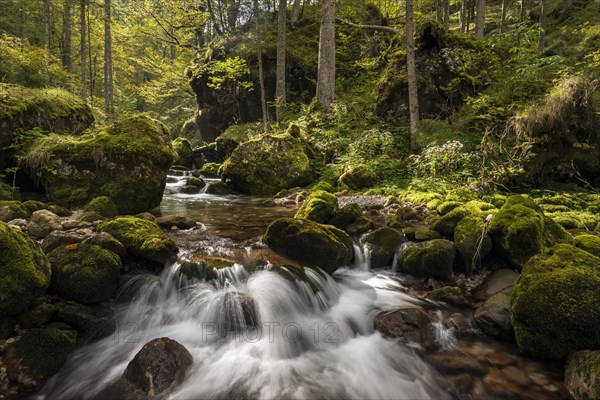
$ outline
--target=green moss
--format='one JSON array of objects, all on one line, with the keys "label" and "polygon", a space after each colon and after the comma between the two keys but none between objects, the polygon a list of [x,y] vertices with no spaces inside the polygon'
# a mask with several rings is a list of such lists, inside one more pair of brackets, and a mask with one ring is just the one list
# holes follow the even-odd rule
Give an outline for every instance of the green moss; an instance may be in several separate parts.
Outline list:
[{"label": "green moss", "polygon": [[222,168],[223,176],[229,178],[241,192],[258,195],[274,194],[285,188],[304,185],[310,182],[311,172],[309,160],[300,141],[287,134],[281,135],[267,135],[259,139],[254,139],[243,143],[233,151],[230,158],[225,161]]},{"label": "green moss", "polygon": [[451,190],[447,193],[444,199],[445,202],[459,202],[464,203],[473,200],[477,199],[478,197],[477,193],[473,190],[465,188],[459,188]]},{"label": "green moss", "polygon": [[338,201],[336,196],[325,191],[319,190],[312,193],[304,202],[300,208],[295,214],[294,218],[305,219],[320,223],[327,223],[329,220],[338,209]]},{"label": "green moss", "polygon": [[0,201],[0,221],[8,222],[14,219],[25,219],[30,218],[31,214],[26,207],[24,207],[22,203],[18,201]]},{"label": "green moss", "polygon": [[79,220],[83,222],[88,222],[93,223],[93,222],[102,220],[106,219],[106,218],[97,212],[93,211],[86,211],[88,212],[84,212],[80,217]]},{"label": "green moss", "polygon": [[173,162],[177,165],[183,166],[188,168],[192,168],[194,161],[194,154],[191,143],[188,139],[182,138],[181,137],[172,141],[172,145],[174,150],[177,155]]},{"label": "green moss", "polygon": [[[462,257],[465,272],[472,272],[480,261],[492,251],[492,241],[488,234],[484,235],[485,223],[480,217],[469,216],[461,220],[457,225],[454,235],[454,241],[457,248]],[[475,254],[478,254],[477,258],[474,261]]]},{"label": "green moss", "polygon": [[586,400],[600,399],[600,351],[583,350],[572,353],[567,360],[565,368],[565,384],[567,389],[575,399]]},{"label": "green moss", "polygon": [[28,330],[14,342],[7,346],[5,356],[6,363],[10,370],[23,385],[36,387],[60,370],[65,363],[69,354],[75,346],[75,340],[73,336],[58,329],[50,328],[35,329]]},{"label": "green moss", "polygon": [[50,282],[51,270],[50,264],[40,247],[32,240],[19,230],[0,221],[0,316],[15,315],[25,310],[32,300],[39,296],[43,295]]},{"label": "green moss", "polygon": [[208,184],[206,191],[207,194],[218,195],[228,195],[232,193],[232,188],[224,182],[214,182],[216,183],[212,183]]},{"label": "green moss", "polygon": [[600,348],[600,330],[594,328],[600,325],[600,304],[597,297],[600,292],[600,259],[569,244],[560,244],[551,248],[548,253],[533,257],[526,263],[520,276],[516,282],[511,295],[511,313],[518,345],[524,351],[540,358],[563,359],[572,351],[580,349]]},{"label": "green moss", "polygon": [[170,258],[178,253],[178,249],[174,241],[163,232],[158,225],[153,222],[147,220],[134,217],[122,217],[101,223],[96,231],[109,233],[125,246],[128,254],[135,257],[163,264]]},{"label": "green moss", "polygon": [[20,196],[18,188],[14,188],[5,183],[1,181],[0,182],[0,201],[13,200],[20,200]]},{"label": "green moss", "polygon": [[456,254],[456,250],[454,244],[448,240],[440,239],[420,243],[408,244],[400,256],[399,261],[399,270],[416,276],[431,277],[443,280],[449,280],[452,275],[452,267]]},{"label": "green moss", "polygon": [[506,201],[507,197],[504,195],[499,194],[495,194],[487,195],[483,197],[483,200],[494,205],[494,207],[499,208],[503,206]]},{"label": "green moss", "polygon": [[436,239],[440,239],[441,237],[440,233],[430,230],[418,229],[420,230],[415,230],[414,235],[414,240],[419,241],[428,241]]},{"label": "green moss", "polygon": [[427,299],[444,302],[449,304],[458,305],[464,305],[468,304],[460,288],[452,286],[445,286],[434,290],[427,294]]},{"label": "green moss", "polygon": [[166,172],[173,162],[174,155],[166,128],[159,122],[143,116],[126,118],[110,126],[88,131],[80,136],[66,136],[53,134],[40,139],[27,151],[26,158],[27,167],[41,182],[49,199],[63,206],[81,206],[98,196],[109,196],[121,213],[135,213],[148,210],[160,204],[166,181]]},{"label": "green moss", "polygon": [[447,214],[451,211],[463,204],[463,203],[456,201],[446,201],[448,202],[444,202],[437,207],[437,212],[442,216],[446,215]]},{"label": "green moss", "polygon": [[48,258],[52,266],[51,290],[67,299],[87,304],[97,303],[109,300],[112,294],[117,289],[121,262],[120,258],[115,254],[98,246],[89,244],[62,246],[55,249],[48,254]]},{"label": "green moss", "polygon": [[222,164],[216,163],[206,163],[199,170],[200,174],[204,175],[215,176],[219,176],[219,172],[221,168]]},{"label": "green moss", "polygon": [[431,226],[432,230],[436,231],[446,237],[451,238],[453,237],[457,224],[464,218],[471,215],[472,213],[464,207],[457,207],[440,218],[435,221]]},{"label": "green moss", "polygon": [[188,179],[187,178],[186,185],[198,187],[196,188],[202,188],[206,186],[206,182],[203,179],[195,177],[192,177]]},{"label": "green moss", "polygon": [[346,187],[353,190],[358,190],[366,188],[373,185],[376,179],[376,175],[371,171],[362,165],[359,165],[348,168],[340,177],[338,182],[338,186],[342,188]]},{"label": "green moss", "polygon": [[263,242],[276,251],[295,259],[300,262],[317,266],[329,273],[333,273],[336,269],[349,263],[353,256],[353,248],[352,241],[346,233],[332,226],[319,224],[313,221],[288,218],[281,218],[270,224],[263,238]]},{"label": "green moss", "polygon": [[44,209],[48,209],[48,205],[42,202],[33,200],[28,200],[22,203],[22,205],[31,213]]},{"label": "green moss", "polygon": [[391,266],[394,256],[404,239],[403,235],[397,230],[387,227],[383,227],[375,230],[366,235],[364,239],[365,244],[369,247],[371,256],[371,268],[382,268],[387,266]]},{"label": "green moss", "polygon": [[575,245],[579,248],[585,251],[598,257],[600,257],[600,236],[595,235],[591,234],[583,234],[575,237]]},{"label": "green moss", "polygon": [[40,327],[51,319],[54,314],[56,309],[54,305],[47,303],[41,303],[26,312],[18,316],[18,322],[22,329],[27,329],[36,328]]},{"label": "green moss", "polygon": [[362,216],[362,210],[358,204],[353,203],[345,206],[341,208],[334,212],[333,216],[328,220],[328,224],[332,225],[340,229],[344,230]]},{"label": "green moss", "polygon": [[330,183],[326,181],[320,180],[314,184],[310,186],[310,189],[314,191],[320,190],[328,192],[333,192],[336,190],[334,186]]},{"label": "green moss", "polygon": [[114,203],[109,197],[105,196],[100,196],[95,198],[88,203],[82,209],[87,212],[94,212],[106,218],[111,218],[117,216],[118,214],[117,208]]},{"label": "green moss", "polygon": [[61,301],[56,304],[56,313],[55,320],[65,323],[74,328],[82,334],[77,339],[85,342],[102,338],[111,335],[116,329],[116,324],[110,313],[97,313],[94,309],[72,301]]}]

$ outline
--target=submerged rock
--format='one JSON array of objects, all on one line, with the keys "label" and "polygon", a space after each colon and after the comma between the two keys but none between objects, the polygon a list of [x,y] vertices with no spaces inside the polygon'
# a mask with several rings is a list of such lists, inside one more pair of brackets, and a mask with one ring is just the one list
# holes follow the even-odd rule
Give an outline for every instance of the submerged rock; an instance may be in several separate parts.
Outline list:
[{"label": "submerged rock", "polygon": [[263,238],[263,242],[274,250],[290,257],[300,262],[311,264],[319,267],[331,274],[338,268],[347,264],[353,259],[353,248],[352,241],[346,233],[332,226],[319,224],[313,221],[288,218],[281,218],[270,224]]},{"label": "submerged rock", "polygon": [[575,400],[587,400],[600,399],[600,350],[592,351],[576,351],[568,357],[565,368],[565,384],[567,389]]},{"label": "submerged rock", "polygon": [[115,204],[120,213],[138,213],[154,208],[160,204],[166,182],[166,172],[171,165],[175,155],[170,142],[167,129],[159,122],[144,116],[138,116],[125,119],[110,126],[88,131],[80,136],[68,136],[52,134],[37,140],[26,155],[26,162],[29,169],[39,177],[49,199],[61,205],[70,207],[81,206],[98,196],[108,196]]},{"label": "submerged rock", "polygon": [[565,358],[572,350],[600,348],[600,330],[596,329],[600,324],[600,304],[598,300],[600,291],[600,258],[568,244],[559,244],[550,249],[548,253],[533,257],[525,265],[521,275],[516,282],[511,295],[511,312],[517,344],[524,351],[541,358],[558,359]]},{"label": "submerged rock", "polygon": [[0,316],[15,315],[25,310],[32,300],[43,294],[50,283],[51,269],[50,263],[37,243],[25,235],[19,230],[0,221]]},{"label": "submerged rock", "polygon": [[269,135],[242,143],[232,153],[222,166],[223,176],[231,180],[238,190],[244,193],[259,195],[275,194],[281,190],[304,185],[310,182],[311,172],[309,160],[300,141],[288,134]]},{"label": "submerged rock", "polygon": [[197,227],[197,222],[188,217],[176,215],[165,215],[167,216],[156,217],[156,223],[160,226],[164,228],[170,228],[174,226],[180,229],[189,229]]},{"label": "submerged rock", "polygon": [[98,227],[98,232],[106,232],[112,235],[125,246],[128,254],[134,257],[158,263],[163,264],[178,252],[178,248],[174,241],[165,234],[156,223],[143,219],[135,217],[122,217],[101,223]]}]

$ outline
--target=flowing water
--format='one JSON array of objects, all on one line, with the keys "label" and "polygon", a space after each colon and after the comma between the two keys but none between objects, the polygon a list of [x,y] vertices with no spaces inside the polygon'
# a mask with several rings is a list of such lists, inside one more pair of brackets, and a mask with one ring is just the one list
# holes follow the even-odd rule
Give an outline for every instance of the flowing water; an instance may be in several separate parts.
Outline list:
[{"label": "flowing water", "polygon": [[[313,399],[323,398],[388,399],[448,399],[452,397],[442,377],[424,361],[418,347],[385,339],[372,327],[376,313],[406,307],[429,307],[433,306],[410,295],[403,278],[390,271],[370,271],[369,251],[357,241],[355,263],[336,272],[332,277],[320,271],[302,267],[269,251],[258,240],[268,224],[276,218],[293,215],[295,206],[276,206],[271,200],[238,196],[186,195],[177,193],[181,178],[168,185],[160,213],[185,215],[202,223],[202,228],[170,233],[182,248],[179,261],[166,266],[160,275],[140,274],[133,277],[122,288],[114,307],[118,328],[114,335],[77,349],[61,372],[47,383],[38,396],[43,399],[91,399],[118,378],[129,362],[145,343],[157,337],[168,337],[184,345],[193,356],[194,362],[183,383],[168,395],[172,399],[280,398]],[[444,325],[442,311],[432,325],[441,349],[456,349],[459,345],[452,329]],[[224,265],[210,269],[205,266],[218,257]],[[198,270],[189,271],[190,265]]]}]

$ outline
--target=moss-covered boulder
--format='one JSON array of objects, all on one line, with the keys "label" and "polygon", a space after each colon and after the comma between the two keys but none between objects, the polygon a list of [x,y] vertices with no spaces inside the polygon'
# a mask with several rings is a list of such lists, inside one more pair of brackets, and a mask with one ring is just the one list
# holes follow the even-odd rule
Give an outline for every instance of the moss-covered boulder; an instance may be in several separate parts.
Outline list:
[{"label": "moss-covered boulder", "polygon": [[73,207],[82,206],[97,196],[109,196],[120,213],[138,213],[154,208],[160,204],[166,182],[166,172],[171,165],[175,156],[166,127],[159,122],[144,116],[138,116],[125,119],[110,126],[88,131],[79,137],[54,134],[38,139],[26,153],[26,163],[29,168],[41,182],[49,199],[63,206]]},{"label": "moss-covered boulder", "polygon": [[495,214],[489,225],[489,231],[495,247],[503,253],[515,267],[520,268],[531,257],[558,243],[573,243],[573,237],[553,220],[545,216],[541,208],[530,199],[521,195],[515,195],[508,198],[499,212]]},{"label": "moss-covered boulder", "polygon": [[456,253],[456,249],[453,243],[447,240],[441,239],[437,239],[432,241],[408,244],[399,257],[399,270],[416,276],[431,277],[443,280],[449,280],[452,275],[452,267]]},{"label": "moss-covered boulder", "polygon": [[0,182],[0,201],[20,200],[20,195],[19,190],[18,188],[14,188],[11,186],[1,181]]},{"label": "moss-covered boulder", "polygon": [[335,211],[331,218],[326,222],[340,229],[345,230],[350,226],[356,222],[362,215],[362,211],[361,207],[357,204],[353,203],[354,204],[349,204]]},{"label": "moss-covered boulder", "polygon": [[347,169],[340,177],[338,181],[338,186],[352,189],[353,190],[357,190],[372,186],[376,179],[376,175],[371,171],[364,166],[360,165]]},{"label": "moss-covered boulder", "polygon": [[31,236],[37,239],[42,239],[49,235],[53,231],[62,230],[62,225],[59,217],[55,214],[47,210],[34,211],[27,225],[27,233]]},{"label": "moss-covered boulder", "polygon": [[430,300],[444,302],[450,304],[457,305],[461,306],[468,305],[468,302],[464,296],[460,288],[453,286],[445,286],[440,288],[439,288],[432,291],[427,294],[426,298]]},{"label": "moss-covered boulder", "polygon": [[90,107],[80,98],[61,89],[39,89],[27,88],[15,85],[0,83],[0,146],[3,150],[0,155],[0,169],[16,164],[13,156],[23,145],[36,137],[41,136],[48,132],[79,134],[94,123],[94,118]]},{"label": "moss-covered boulder", "polygon": [[217,182],[209,183],[206,188],[206,194],[219,195],[228,195],[232,193],[233,191],[231,187],[227,183],[223,182],[219,181],[221,182]]},{"label": "moss-covered boulder", "polygon": [[28,218],[31,214],[26,207],[24,207],[22,203],[18,201],[0,201],[0,221],[8,222],[14,219],[21,219]]},{"label": "moss-covered boulder", "polygon": [[600,350],[593,351],[589,350],[585,350],[572,353],[567,360],[565,368],[565,384],[566,388],[575,400],[589,400],[600,399]]},{"label": "moss-covered boulder", "polygon": [[283,189],[304,185],[310,182],[311,172],[308,157],[305,152],[301,141],[288,134],[281,135],[269,135],[242,143],[232,153],[222,166],[223,176],[231,180],[240,192],[259,195],[275,194]]},{"label": "moss-covered boulder", "polygon": [[190,140],[180,137],[172,141],[172,144],[177,156],[174,161],[174,164],[182,166],[189,168],[192,168],[194,163],[194,154]]},{"label": "moss-covered boulder", "polygon": [[387,227],[381,227],[371,232],[365,236],[364,241],[370,251],[370,260],[372,268],[382,268],[387,266],[391,266],[395,253],[404,241],[403,234],[394,229]]},{"label": "moss-covered boulder", "polygon": [[110,234],[106,232],[99,232],[87,238],[83,242],[84,244],[97,245],[118,255],[119,257],[124,258],[126,255],[126,251],[125,246],[114,237]]},{"label": "moss-covered boulder", "polygon": [[499,292],[490,297],[475,310],[474,317],[478,327],[485,333],[493,337],[505,340],[512,340],[514,336],[513,328],[510,315],[510,294],[505,292]]},{"label": "moss-covered boulder", "polygon": [[600,236],[595,235],[591,234],[583,234],[575,237],[575,245],[579,248],[588,252],[600,258]]},{"label": "moss-covered boulder", "polygon": [[349,263],[353,257],[353,248],[352,241],[346,233],[332,226],[319,224],[314,221],[289,218],[281,218],[270,224],[263,238],[263,242],[274,250],[301,262],[317,266],[329,273],[333,273],[336,269]]},{"label": "moss-covered boulder", "polygon": [[87,212],[94,212],[106,218],[112,218],[118,215],[118,211],[116,206],[109,196],[98,196],[92,200],[83,207],[83,210]]},{"label": "moss-covered boulder", "polygon": [[99,246],[88,244],[70,245],[56,248],[47,255],[52,267],[51,291],[67,299],[86,304],[93,304],[109,300],[118,285],[121,260],[116,254]]},{"label": "moss-covered boulder", "polygon": [[46,380],[60,370],[65,363],[69,354],[75,346],[75,337],[58,329],[50,328],[42,328],[27,331],[15,341],[6,346],[4,359],[6,364],[6,372],[11,381],[16,382],[19,387],[24,390],[37,388]]},{"label": "moss-covered boulder", "polygon": [[56,304],[55,320],[69,325],[78,331],[78,341],[81,342],[93,341],[110,335],[116,331],[116,324],[113,318],[113,315],[109,308],[99,309],[95,309],[73,301],[61,301]]},{"label": "moss-covered boulder", "polygon": [[549,252],[531,258],[525,265],[513,288],[511,296],[511,313],[517,343],[522,350],[540,358],[559,359],[565,358],[571,351],[582,349],[600,349],[600,305],[599,299],[600,287],[600,258],[568,244],[560,244],[551,248]]},{"label": "moss-covered boulder", "polygon": [[463,207],[458,207],[453,209],[445,214],[440,218],[434,221],[431,227],[433,230],[438,232],[445,237],[452,238],[457,225],[464,218],[473,214],[470,211]]},{"label": "moss-covered boulder", "polygon": [[294,217],[300,219],[305,219],[320,223],[327,223],[338,209],[338,202],[336,196],[323,190],[317,190],[312,193],[304,202],[296,213]]},{"label": "moss-covered boulder", "polygon": [[156,223],[143,219],[135,217],[122,217],[101,223],[98,227],[98,232],[107,232],[113,236],[124,245],[128,254],[136,258],[158,263],[163,264],[178,253],[178,248],[174,241],[165,234]]},{"label": "moss-covered boulder", "polygon": [[39,296],[43,295],[50,283],[51,269],[50,264],[40,247],[32,240],[19,230],[0,221],[0,316],[15,315],[25,310],[32,300]]},{"label": "moss-covered boulder", "polygon": [[472,272],[480,261],[492,251],[492,241],[485,229],[485,223],[480,217],[468,216],[460,221],[457,225],[454,234],[454,241],[457,249],[463,259],[464,272]]}]

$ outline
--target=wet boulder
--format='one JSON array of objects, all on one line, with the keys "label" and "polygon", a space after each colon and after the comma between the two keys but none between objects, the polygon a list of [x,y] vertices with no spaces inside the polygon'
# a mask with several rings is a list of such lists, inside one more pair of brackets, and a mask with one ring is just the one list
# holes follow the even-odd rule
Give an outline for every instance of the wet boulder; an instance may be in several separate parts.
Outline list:
[{"label": "wet boulder", "polygon": [[112,294],[118,286],[119,274],[121,266],[121,260],[116,254],[99,246],[88,244],[76,244],[56,248],[47,255],[52,267],[51,290],[57,294],[71,300],[87,304],[93,304],[109,300]]},{"label": "wet boulder", "polygon": [[81,342],[87,342],[110,336],[116,329],[116,323],[113,318],[113,313],[108,307],[100,308],[92,308],[76,302],[70,301],[60,301],[55,306],[55,313],[54,320],[64,323],[76,329],[79,333],[77,339]]},{"label": "wet boulder", "polygon": [[525,265],[521,274],[515,283],[511,295],[511,316],[518,345],[521,350],[538,357],[552,359],[564,359],[570,352],[581,349],[600,349],[600,330],[596,329],[600,324],[600,303],[597,298],[600,291],[600,258],[568,244],[560,244],[553,247],[546,253],[532,257]]},{"label": "wet boulder", "polygon": [[39,139],[31,146],[26,155],[26,163],[29,170],[38,177],[45,190],[48,198],[62,206],[73,207],[82,206],[97,196],[108,196],[114,203],[120,213],[138,213],[154,208],[160,204],[166,182],[166,173],[173,161],[175,154],[172,148],[167,129],[163,124],[144,116],[137,116],[125,119],[107,127],[102,127],[88,131],[81,136],[68,136],[52,134]]},{"label": "wet boulder", "polygon": [[404,241],[404,236],[397,230],[387,227],[381,227],[371,232],[365,236],[364,241],[370,250],[371,264],[371,268],[382,268],[387,266],[391,266],[396,252]]},{"label": "wet boulder", "polygon": [[171,228],[174,226],[180,229],[191,229],[197,227],[197,222],[190,218],[184,216],[174,215],[167,215],[156,218],[156,223],[160,226],[164,228]]},{"label": "wet boulder", "polygon": [[6,372],[11,381],[16,382],[20,389],[29,390],[37,388],[46,380],[60,370],[65,363],[69,354],[75,346],[75,338],[70,334],[54,328],[30,329],[17,338],[7,341],[4,358],[6,365]]},{"label": "wet boulder", "polygon": [[464,296],[460,288],[453,286],[446,286],[439,288],[432,291],[427,294],[426,298],[430,300],[444,302],[449,304],[461,306],[468,305],[468,302]]},{"label": "wet boulder", "polygon": [[514,333],[510,313],[510,294],[505,292],[500,292],[492,296],[483,303],[475,310],[474,317],[478,327],[485,333],[490,336],[500,339],[506,340],[510,340],[514,339]]},{"label": "wet boulder", "polygon": [[374,323],[375,328],[381,335],[386,338],[399,340],[403,343],[415,343],[420,344],[423,349],[433,349],[435,346],[435,338],[431,324],[432,321],[426,312],[419,308],[408,308],[379,313],[375,318]]},{"label": "wet boulder", "polygon": [[398,266],[400,271],[417,276],[430,277],[443,280],[449,280],[452,275],[452,269],[456,253],[456,249],[453,243],[447,240],[441,239],[436,239],[428,242],[414,243],[408,244],[402,253],[400,254]]},{"label": "wet boulder", "polygon": [[185,138],[180,137],[172,141],[172,145],[177,155],[173,164],[183,166],[188,168],[192,168],[194,163],[194,152],[191,144],[189,140]]},{"label": "wet boulder", "polygon": [[281,218],[270,224],[263,238],[263,242],[274,250],[300,262],[314,265],[319,267],[331,274],[338,268],[347,264],[353,259],[353,247],[351,238],[344,232],[332,226],[320,224],[312,221],[289,218]]},{"label": "wet boulder", "polygon": [[242,143],[236,148],[222,166],[223,177],[231,180],[237,189],[244,193],[259,195],[275,194],[281,190],[304,185],[311,181],[311,172],[309,160],[302,145],[301,141],[288,134],[269,135]]},{"label": "wet boulder", "polygon": [[0,221],[0,317],[15,315],[25,310],[32,301],[39,296],[43,295],[50,283],[51,267],[49,262],[39,245],[19,230]]},{"label": "wet boulder", "polygon": [[338,209],[338,201],[335,195],[322,190],[317,190],[312,193],[303,203],[296,213],[294,217],[300,219],[307,219],[322,224],[327,223]]},{"label": "wet boulder", "polygon": [[232,193],[233,191],[231,187],[227,183],[223,182],[214,182],[208,184],[206,190],[206,194],[217,195],[228,195]]},{"label": "wet boulder", "polygon": [[587,400],[600,399],[600,350],[592,351],[588,350],[586,351],[580,351],[572,353],[567,360],[565,368],[565,385],[572,397],[576,400]]},{"label": "wet boulder", "polygon": [[47,210],[34,211],[27,225],[27,233],[31,236],[38,239],[42,239],[49,235],[53,231],[62,230],[62,225],[59,217],[55,214]]},{"label": "wet boulder", "polygon": [[106,232],[112,235],[125,246],[128,255],[136,258],[158,263],[163,264],[178,253],[178,248],[174,241],[165,234],[156,223],[143,219],[135,217],[122,217],[101,223],[98,227],[98,232]]}]

